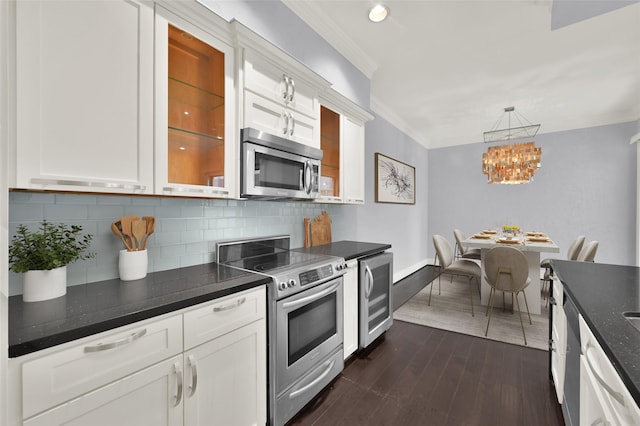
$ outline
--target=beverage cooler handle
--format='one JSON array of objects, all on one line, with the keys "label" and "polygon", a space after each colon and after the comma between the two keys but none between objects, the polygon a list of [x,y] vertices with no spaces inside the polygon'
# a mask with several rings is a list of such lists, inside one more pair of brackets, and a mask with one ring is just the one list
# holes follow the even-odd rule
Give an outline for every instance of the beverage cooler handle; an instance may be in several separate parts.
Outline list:
[{"label": "beverage cooler handle", "polygon": [[367,277],[366,284],[365,296],[367,300],[369,298],[373,289],[373,282],[374,280],[372,272],[369,266],[365,266],[365,272]]},{"label": "beverage cooler handle", "polygon": [[307,194],[311,194],[310,193],[312,189],[312,168],[311,163],[308,159],[305,163],[304,170],[304,189]]}]

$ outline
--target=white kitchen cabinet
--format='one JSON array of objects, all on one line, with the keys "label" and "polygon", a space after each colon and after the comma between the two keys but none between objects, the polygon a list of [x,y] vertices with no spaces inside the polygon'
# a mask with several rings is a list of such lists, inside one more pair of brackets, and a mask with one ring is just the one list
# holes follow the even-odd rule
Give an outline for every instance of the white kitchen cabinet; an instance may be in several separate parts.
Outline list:
[{"label": "white kitchen cabinet", "polygon": [[186,313],[184,317],[185,333],[185,350],[184,354],[185,374],[185,425],[202,425],[214,423],[224,425],[264,425],[266,421],[267,386],[266,381],[266,289],[262,287],[222,298]]},{"label": "white kitchen cabinet", "polygon": [[118,380],[87,394],[58,406],[46,412],[24,421],[24,426],[52,426],[56,425],[99,426],[178,426],[183,424],[183,398],[184,388],[182,376],[182,356],[176,356]]},{"label": "white kitchen cabinet", "polygon": [[155,190],[156,194],[220,198],[238,198],[237,166],[239,153],[235,117],[234,52],[225,21],[210,13],[197,25],[161,7],[156,5],[155,34],[155,130]]},{"label": "white kitchen cabinet", "polygon": [[550,301],[550,308],[552,312],[552,324],[550,348],[551,352],[551,373],[555,388],[558,401],[561,405],[563,402],[566,359],[567,335],[567,321],[563,306],[563,287],[561,282],[557,277],[553,277],[551,284],[553,287],[553,300]]},{"label": "white kitchen cabinet", "polygon": [[320,195],[319,202],[354,204],[365,204],[365,122],[374,117],[335,91],[324,93],[321,97],[321,147],[323,154],[320,183]]},{"label": "white kitchen cabinet", "polygon": [[358,283],[358,259],[347,262],[347,273],[343,276],[344,284],[344,316],[343,320],[344,328],[344,345],[343,343],[344,358],[346,359],[357,350],[358,346]]},{"label": "white kitchen cabinet", "polygon": [[229,425],[265,425],[267,416],[266,303],[266,290],[264,286],[220,298],[156,319],[148,320],[10,360],[10,384],[15,391],[11,401],[10,425],[50,426],[57,425],[127,425],[136,426],[220,424]]},{"label": "white kitchen cabinet", "polygon": [[253,128],[316,148],[320,148],[320,106],[318,98],[319,93],[329,87],[329,83],[305,66],[237,22],[233,24],[238,43],[237,54],[239,58],[238,76],[239,120],[241,128]]},{"label": "white kitchen cabinet", "polygon": [[579,318],[581,355],[580,360],[580,425],[593,425],[597,424],[612,425],[640,425],[640,409],[633,398],[581,314]]},{"label": "white kitchen cabinet", "polygon": [[342,131],[343,173],[344,202],[348,204],[364,204],[365,200],[365,133],[364,124],[355,121],[348,117],[342,116]]},{"label": "white kitchen cabinet", "polygon": [[252,425],[264,425],[266,421],[266,329],[264,316],[261,320],[252,322],[231,332],[185,352],[184,356],[185,370],[185,425],[207,425],[211,424],[247,426]]},{"label": "white kitchen cabinet", "polygon": [[14,188],[127,193],[153,193],[153,9],[142,2],[117,0],[80,2],[22,1],[16,3],[16,98],[17,139],[14,146],[16,162],[10,186]]}]

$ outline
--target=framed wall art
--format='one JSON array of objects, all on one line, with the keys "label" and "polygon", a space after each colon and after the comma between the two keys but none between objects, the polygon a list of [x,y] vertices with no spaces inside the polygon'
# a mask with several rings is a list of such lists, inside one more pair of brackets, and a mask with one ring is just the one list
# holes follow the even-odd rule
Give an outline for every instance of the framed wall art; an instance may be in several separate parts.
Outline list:
[{"label": "framed wall art", "polygon": [[415,168],[409,165],[379,153],[375,153],[375,201],[381,203],[415,204]]}]

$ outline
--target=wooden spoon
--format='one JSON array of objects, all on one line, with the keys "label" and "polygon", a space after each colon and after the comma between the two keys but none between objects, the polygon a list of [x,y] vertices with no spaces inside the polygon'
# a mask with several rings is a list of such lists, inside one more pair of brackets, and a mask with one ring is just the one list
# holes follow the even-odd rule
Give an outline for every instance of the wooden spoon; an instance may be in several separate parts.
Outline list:
[{"label": "wooden spoon", "polygon": [[131,248],[125,238],[116,222],[113,222],[111,226],[112,232],[121,239],[125,246],[128,251],[131,251]]},{"label": "wooden spoon", "polygon": [[136,250],[135,242],[132,231],[132,224],[134,220],[139,220],[139,216],[123,216],[120,220],[122,227],[121,231],[125,238],[128,238],[131,243],[130,246],[131,247],[130,251]]},{"label": "wooden spoon", "polygon": [[142,250],[143,244],[143,240],[146,234],[147,226],[146,221],[142,220],[134,220],[132,223],[132,233],[137,243],[136,248],[138,250]]},{"label": "wooden spoon", "polygon": [[144,216],[143,219],[146,223],[146,236],[143,244],[142,245],[142,250],[146,249],[147,242],[150,235],[153,234],[155,227],[155,218],[152,216]]}]

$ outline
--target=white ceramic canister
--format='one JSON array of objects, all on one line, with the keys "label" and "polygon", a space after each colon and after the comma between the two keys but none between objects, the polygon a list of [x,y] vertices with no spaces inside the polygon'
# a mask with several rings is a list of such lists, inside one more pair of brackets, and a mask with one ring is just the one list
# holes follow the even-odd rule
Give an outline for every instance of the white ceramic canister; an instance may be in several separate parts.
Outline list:
[{"label": "white ceramic canister", "polygon": [[119,252],[119,273],[121,281],[129,281],[141,279],[147,276],[148,262],[148,257],[147,250],[129,251],[124,249]]}]

